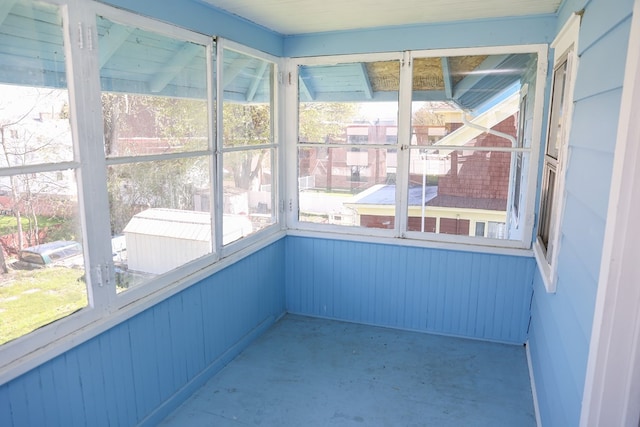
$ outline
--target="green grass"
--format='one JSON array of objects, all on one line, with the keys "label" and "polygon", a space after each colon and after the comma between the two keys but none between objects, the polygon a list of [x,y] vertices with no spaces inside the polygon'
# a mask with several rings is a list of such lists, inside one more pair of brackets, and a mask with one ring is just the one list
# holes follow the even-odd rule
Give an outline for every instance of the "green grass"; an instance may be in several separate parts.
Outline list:
[{"label": "green grass", "polygon": [[[15,216],[5,215],[0,215],[0,235],[4,235],[14,233],[17,231],[17,221]],[[54,217],[50,217],[38,216],[38,227],[43,228],[48,227],[62,223],[63,221],[62,219]],[[21,222],[24,230],[27,230],[29,226],[29,219],[25,217],[21,217]]]},{"label": "green grass", "polygon": [[84,273],[83,270],[60,267],[53,267],[39,270],[12,270],[8,273],[0,276],[0,345],[26,334],[40,327],[62,318],[87,305],[86,283],[80,279]]}]

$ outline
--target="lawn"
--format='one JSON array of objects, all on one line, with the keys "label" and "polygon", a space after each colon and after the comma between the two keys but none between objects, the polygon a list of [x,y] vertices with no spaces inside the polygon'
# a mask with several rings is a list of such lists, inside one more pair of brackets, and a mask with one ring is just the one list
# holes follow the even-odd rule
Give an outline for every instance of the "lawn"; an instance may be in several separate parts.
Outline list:
[{"label": "lawn", "polygon": [[61,267],[52,267],[39,270],[11,270],[8,274],[0,275],[0,345],[13,339],[17,338],[58,319],[62,318],[87,305],[86,283],[81,279],[84,274],[84,270]]},{"label": "lawn", "polygon": [[[4,235],[16,232],[17,228],[17,221],[15,216],[7,215],[0,215],[0,235]],[[59,224],[63,222],[60,218],[52,217],[37,216],[38,224],[40,228],[50,227]],[[22,216],[21,219],[23,230],[27,230],[29,227],[29,218]]]}]

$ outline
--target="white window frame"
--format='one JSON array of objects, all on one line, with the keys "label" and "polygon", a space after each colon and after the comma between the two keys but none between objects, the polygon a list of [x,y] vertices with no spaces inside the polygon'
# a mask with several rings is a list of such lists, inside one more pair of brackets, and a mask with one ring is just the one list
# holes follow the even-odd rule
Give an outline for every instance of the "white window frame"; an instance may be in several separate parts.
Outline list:
[{"label": "white window frame", "polygon": [[[214,80],[213,71],[214,38],[90,0],[38,0],[59,7],[63,23],[64,44],[70,108],[75,157],[74,164],[77,169],[79,207],[85,245],[85,265],[87,277],[88,306],[74,313],[0,346],[0,385],[88,340],[270,244],[285,236],[279,206],[283,175],[277,168],[282,163],[278,129],[282,124],[282,98],[274,81],[273,124],[274,171],[272,193],[275,223],[247,237],[223,247],[217,238],[212,253],[188,263],[135,288],[116,294],[110,231],[109,207],[106,180],[106,160],[104,154],[102,113],[98,50],[93,44],[97,42],[96,15],[101,15],[120,23],[203,45],[207,48],[209,122],[213,123],[213,102],[219,102],[215,96],[215,91],[223,77],[219,69]],[[221,216],[222,179],[217,167],[220,154],[216,148],[215,131],[210,125],[211,185],[215,200],[212,213]],[[277,70],[283,60],[219,38],[216,43],[232,47],[237,51],[273,61]],[[214,236],[221,236],[221,218],[214,220]],[[215,121],[217,127],[222,123]]]},{"label": "white window frame", "polygon": [[[282,60],[276,57],[229,40],[218,38],[216,46],[217,50],[216,75],[223,76],[224,70],[224,50],[228,49],[272,63],[274,67],[272,79],[272,90],[271,115],[272,128],[271,143],[257,146],[248,146],[237,149],[225,149],[223,142],[223,96],[218,96],[216,100],[217,106],[217,116],[216,120],[217,130],[216,147],[217,174],[216,179],[220,187],[216,194],[216,206],[223,207],[223,170],[222,163],[223,153],[227,152],[265,148],[272,150],[273,155],[271,159],[272,171],[280,171],[281,160],[280,137],[279,131],[281,122],[280,108],[282,104],[281,96],[281,77]],[[274,222],[265,228],[226,245],[222,245],[222,236],[219,232],[216,238],[216,242],[222,256],[224,257],[259,241],[264,233],[268,233],[285,229],[280,219],[282,203],[279,190],[282,184],[282,173],[278,173],[278,177],[272,176],[271,198],[272,204],[272,215]],[[221,209],[216,209],[216,223],[222,224],[222,217],[223,213]]]},{"label": "white window frame", "polygon": [[[409,159],[409,148],[412,93],[412,60],[418,57],[441,57],[463,55],[527,53],[537,54],[537,64],[535,93],[528,93],[536,99],[534,106],[529,164],[538,165],[543,110],[544,82],[546,77],[548,45],[531,44],[529,45],[499,46],[476,48],[439,49],[420,51],[391,52],[372,54],[321,56],[316,57],[290,58],[287,63],[288,83],[285,88],[288,108],[286,129],[287,139],[286,162],[287,194],[286,218],[290,235],[326,236],[329,232],[337,238],[344,236],[378,238],[383,242],[411,244],[418,242],[420,246],[459,249],[461,245],[470,250],[523,255],[521,251],[530,249],[535,217],[533,213],[536,197],[537,167],[529,167],[527,173],[526,188],[522,189],[523,197],[520,204],[521,213],[522,240],[507,240],[415,232],[407,232],[407,187]],[[396,145],[388,146],[397,148],[398,158],[398,170],[403,172],[396,175],[396,217],[394,229],[383,229],[310,223],[298,220],[298,171],[298,65],[329,65],[338,63],[401,60],[398,114],[398,136]],[[509,212],[513,203],[510,199],[508,205]]]},{"label": "white window frame", "polygon": [[[575,13],[568,20],[550,46],[554,50],[552,74],[558,65],[566,59],[567,63],[563,108],[561,113],[564,118],[561,131],[556,144],[558,150],[557,159],[555,163],[555,180],[554,197],[550,202],[552,206],[550,211],[549,232],[548,242],[546,248],[537,232],[533,249],[537,264],[547,292],[552,293],[556,292],[557,276],[557,263],[561,242],[561,225],[564,212],[565,192],[565,179],[566,167],[569,155],[569,141],[573,110],[573,98],[578,62],[578,40],[581,16]],[[549,110],[547,124],[548,131],[544,146],[545,151],[542,155],[546,157],[546,147],[548,143],[551,124],[552,106],[550,105]],[[543,161],[541,179],[545,181],[547,170],[546,161]],[[550,104],[553,99],[553,89],[555,81],[551,81]],[[545,202],[542,194],[540,200],[540,213]],[[537,226],[540,227],[540,219]]]}]

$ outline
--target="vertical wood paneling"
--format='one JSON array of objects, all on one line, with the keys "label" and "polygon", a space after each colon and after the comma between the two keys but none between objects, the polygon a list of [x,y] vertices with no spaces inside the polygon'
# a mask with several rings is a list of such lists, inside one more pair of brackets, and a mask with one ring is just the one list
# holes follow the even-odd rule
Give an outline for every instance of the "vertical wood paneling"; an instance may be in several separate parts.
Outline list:
[{"label": "vertical wood paneling", "polygon": [[160,304],[152,309],[153,317],[153,325],[150,325],[148,333],[153,336],[154,344],[153,350],[157,355],[157,367],[160,399],[165,400],[170,397],[179,384],[185,383],[176,378],[175,371],[179,368],[174,366],[173,360],[181,360],[180,357],[172,357],[173,343],[173,334],[167,334],[167,331],[171,331],[170,313],[165,304]]},{"label": "vertical wood paneling", "polygon": [[52,420],[50,425],[74,425],[72,416],[73,412],[71,405],[72,394],[70,390],[70,385],[66,378],[67,370],[66,355],[62,355],[54,359],[48,364],[47,368],[43,367],[38,369],[39,375],[44,376],[48,373],[52,375],[52,380],[55,385],[54,390],[43,389],[42,394],[57,407],[55,410],[47,411],[48,417]]},{"label": "vertical wood paneling", "polygon": [[94,338],[0,387],[0,426],[8,426],[125,426],[136,425],[213,363],[226,351],[267,319],[274,319],[284,312],[284,242],[281,240],[248,257]]},{"label": "vertical wood paneling", "polygon": [[87,418],[88,422],[98,427],[108,425],[108,419],[105,401],[104,377],[105,371],[102,365],[102,360],[97,339],[92,339],[85,344],[82,355],[75,351],[77,367],[80,374],[80,381],[82,389],[82,400],[84,407],[84,415],[90,414]]},{"label": "vertical wood paneling", "polygon": [[154,408],[154,402],[159,402],[160,399],[157,363],[157,358],[155,354],[151,358],[151,354],[155,353],[153,333],[153,309],[144,312],[133,318],[129,323],[130,350],[131,354],[133,369],[133,383],[136,394],[138,421],[140,420]]},{"label": "vertical wood paneling", "polygon": [[[533,258],[440,250],[290,236],[286,238],[287,274],[287,310],[294,313],[335,318],[343,320],[416,330],[508,342],[521,343],[526,339],[534,266]],[[318,298],[322,299],[320,303],[312,303]],[[333,295],[332,300],[325,295]],[[322,272],[331,271],[330,275]]]},{"label": "vertical wood paneling", "polygon": [[136,410],[137,406],[133,385],[133,372],[132,361],[128,349],[129,338],[127,325],[119,325],[99,337],[101,351],[104,356],[103,364],[106,394],[106,407],[116,409],[109,412],[110,418],[115,425],[132,425],[137,419]]},{"label": "vertical wood paneling", "polygon": [[9,387],[0,387],[0,425],[5,426],[13,426],[12,414],[11,401]]},{"label": "vertical wood paneling", "polygon": [[[58,393],[63,393],[63,390],[59,390],[54,380],[53,372],[49,370],[41,370],[39,373],[40,385],[42,392],[40,397],[42,397],[40,404],[42,405],[42,410],[45,420],[44,426],[50,426],[63,425],[60,412],[59,402],[60,396],[57,396]],[[43,398],[46,396],[56,396],[52,399]],[[0,418],[0,425],[4,425],[1,420]]]},{"label": "vertical wood paneling", "polygon": [[[61,377],[57,383],[66,383],[67,387],[66,403],[66,417],[69,421],[68,425],[73,426],[78,426],[87,425],[89,420],[85,412],[82,380],[81,373],[78,362],[78,354],[83,352],[77,348],[74,348],[63,355],[64,361],[64,370],[61,371]],[[45,369],[51,368],[42,366],[37,370],[40,372]],[[33,371],[34,375],[38,371]]]}]

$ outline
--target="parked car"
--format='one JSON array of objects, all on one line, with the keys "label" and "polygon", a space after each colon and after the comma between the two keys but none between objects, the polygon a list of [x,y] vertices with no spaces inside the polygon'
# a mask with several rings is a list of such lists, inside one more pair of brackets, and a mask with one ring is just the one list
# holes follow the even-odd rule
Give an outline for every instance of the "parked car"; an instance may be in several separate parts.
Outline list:
[{"label": "parked car", "polygon": [[62,265],[72,267],[83,265],[83,253],[81,244],[74,241],[63,241],[62,240],[42,244],[26,248],[20,251],[19,256],[19,262],[22,267],[31,268],[41,268],[54,265]]}]

